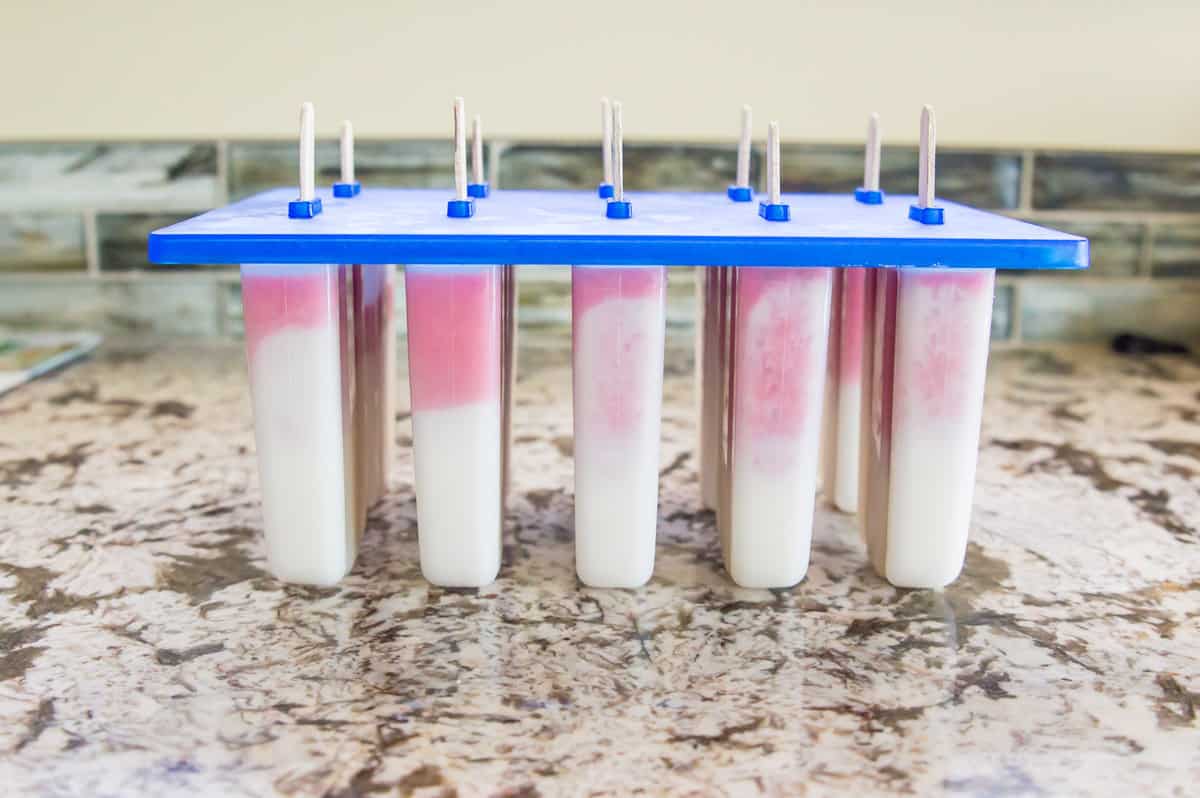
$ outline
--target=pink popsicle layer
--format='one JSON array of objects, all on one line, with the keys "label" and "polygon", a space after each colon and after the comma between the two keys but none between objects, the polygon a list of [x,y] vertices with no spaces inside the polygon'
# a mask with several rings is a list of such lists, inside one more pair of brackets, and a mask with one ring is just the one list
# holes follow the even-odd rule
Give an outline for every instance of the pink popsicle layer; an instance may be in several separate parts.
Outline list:
[{"label": "pink popsicle layer", "polygon": [[773,439],[800,436],[812,413],[819,411],[809,400],[807,386],[820,378],[812,354],[813,337],[819,330],[814,321],[797,313],[794,307],[807,292],[823,290],[829,279],[824,270],[795,268],[748,268],[739,270],[736,311],[739,321],[736,391],[734,398],[737,435]]},{"label": "pink popsicle layer", "polygon": [[842,269],[840,318],[838,378],[841,383],[857,384],[862,381],[862,369],[864,334],[864,301],[866,269],[858,268]]},{"label": "pink popsicle layer", "polygon": [[406,271],[409,365],[413,412],[442,409],[499,399],[499,267],[411,267]]},{"label": "pink popsicle layer", "polygon": [[[576,424],[593,425],[600,434],[621,435],[639,430],[641,419],[650,409],[646,405],[650,375],[642,366],[658,356],[653,350],[661,345],[661,305],[664,300],[666,275],[662,267],[637,268],[575,267],[572,271],[573,344],[577,358],[585,357],[584,369],[576,373],[576,390],[589,393],[587,407],[593,411],[590,417],[575,419]],[[639,310],[647,303],[656,304],[657,312],[647,313]],[[580,377],[584,372],[587,376],[586,385]]]},{"label": "pink popsicle layer", "polygon": [[326,326],[334,323],[336,308],[335,288],[326,272],[299,268],[292,274],[263,274],[244,273],[241,282],[244,312],[244,328],[249,356],[252,360],[263,338],[285,327],[309,328]]},{"label": "pink popsicle layer", "polygon": [[982,294],[992,292],[992,273],[987,271],[933,271],[907,270],[903,278],[930,297],[926,311],[916,327],[922,338],[918,341],[907,341],[906,346],[921,353],[913,377],[897,387],[893,403],[896,421],[920,421],[954,418],[967,411],[971,404],[964,393],[969,382],[966,378],[967,369],[974,366],[981,353],[970,351],[962,342],[972,338],[969,331],[977,321],[974,315]]}]

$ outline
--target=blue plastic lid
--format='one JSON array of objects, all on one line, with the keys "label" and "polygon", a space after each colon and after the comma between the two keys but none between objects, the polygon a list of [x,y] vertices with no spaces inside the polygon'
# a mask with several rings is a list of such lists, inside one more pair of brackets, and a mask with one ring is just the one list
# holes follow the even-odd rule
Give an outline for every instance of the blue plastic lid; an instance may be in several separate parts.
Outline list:
[{"label": "blue plastic lid", "polygon": [[846,194],[788,194],[781,199],[791,207],[789,223],[768,223],[758,216],[757,203],[731,203],[724,193],[633,193],[625,196],[639,207],[636,216],[614,223],[598,211],[595,192],[492,191],[489,200],[475,205],[473,218],[447,218],[447,191],[374,188],[352,199],[338,199],[323,191],[324,212],[311,219],[288,219],[286,209],[295,189],[269,191],[151,233],[149,257],[155,263],[359,263],[822,266],[896,266],[1017,269],[1079,269],[1088,266],[1087,239],[945,201],[945,225],[920,224],[907,218],[914,197],[895,196],[882,205],[867,205]]}]

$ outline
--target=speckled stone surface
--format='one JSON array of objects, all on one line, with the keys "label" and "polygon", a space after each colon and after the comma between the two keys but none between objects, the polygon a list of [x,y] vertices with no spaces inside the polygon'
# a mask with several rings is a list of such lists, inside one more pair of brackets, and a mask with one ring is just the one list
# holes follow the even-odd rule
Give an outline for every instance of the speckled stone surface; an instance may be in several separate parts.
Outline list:
[{"label": "speckled stone surface", "polygon": [[419,576],[407,417],[402,411],[393,491],[373,514],[357,566],[339,589],[284,587],[264,573],[249,407],[240,348],[230,345],[145,351],[109,346],[94,360],[0,398],[0,790],[12,795],[495,795],[908,793],[922,795],[1188,795],[1200,781],[1200,367],[1182,359],[1119,359],[1095,349],[995,353],[989,380],[972,542],[965,575],[944,593],[894,590],[870,572],[852,520],[823,510],[818,514],[811,571],[800,587],[772,592],[737,589],[721,570],[712,516],[697,511],[692,388],[686,345],[668,357],[658,558],[653,582],[640,591],[589,590],[576,584],[572,561],[569,377],[561,341],[523,349],[515,415],[515,484],[501,578],[485,591],[431,589]]}]

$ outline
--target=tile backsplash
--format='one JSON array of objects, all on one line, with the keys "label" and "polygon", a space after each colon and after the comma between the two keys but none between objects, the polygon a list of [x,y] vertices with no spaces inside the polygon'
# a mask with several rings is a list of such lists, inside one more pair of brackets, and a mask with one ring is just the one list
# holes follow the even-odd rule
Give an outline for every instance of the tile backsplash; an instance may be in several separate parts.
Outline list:
[{"label": "tile backsplash", "polygon": [[[152,230],[207,209],[294,180],[298,152],[290,140],[170,142],[0,142],[0,325],[85,326],[109,332],[194,336],[237,336],[242,327],[236,266],[152,267],[146,260],[146,236]],[[1186,340],[1200,340],[1200,153],[1182,154],[1043,151],[942,146],[938,164],[938,195],[1086,236],[1092,241],[1092,268],[1086,273],[1056,274],[1005,272],[998,279],[992,332],[995,341],[1099,340],[1125,330]],[[593,188],[601,179],[597,147],[590,142],[493,141],[488,150],[488,177],[497,188]],[[632,189],[723,191],[735,169],[732,144],[629,142],[625,149],[626,184]],[[451,187],[452,173],[448,140],[365,140],[356,143],[356,169],[366,186]],[[850,192],[861,183],[862,146],[830,143],[793,143],[782,146],[784,191]],[[522,324],[560,325],[569,317],[568,269],[521,269]],[[917,157],[915,146],[885,146],[881,166],[884,189],[897,194],[916,191]],[[688,269],[671,269],[670,324],[687,327],[694,317]],[[317,147],[318,182],[336,179],[337,146],[330,138]],[[761,151],[752,156],[752,182],[761,184]]]}]

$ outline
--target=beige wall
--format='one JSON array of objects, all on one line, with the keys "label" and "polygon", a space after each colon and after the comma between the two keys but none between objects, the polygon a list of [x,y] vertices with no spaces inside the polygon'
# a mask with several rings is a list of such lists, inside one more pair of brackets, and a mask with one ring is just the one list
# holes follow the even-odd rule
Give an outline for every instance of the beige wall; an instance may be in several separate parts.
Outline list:
[{"label": "beige wall", "polygon": [[1200,0],[1150,0],[1144,3],[948,0],[848,3],[617,0],[378,2],[212,0],[136,2],[128,0],[7,0],[0,14],[1,138],[272,136],[294,132],[297,103],[306,98],[316,102],[319,128],[328,135],[342,117],[352,117],[361,136],[447,135],[451,96],[461,93],[493,133],[546,138],[593,136],[597,126],[597,97],[606,93],[623,100],[628,137],[714,139],[733,136],[741,102],[753,103],[760,137],[768,118],[778,118],[786,139],[857,139],[868,111],[879,110],[890,139],[914,139],[920,103],[931,102],[938,108],[940,140],[951,143],[1200,150]]}]

